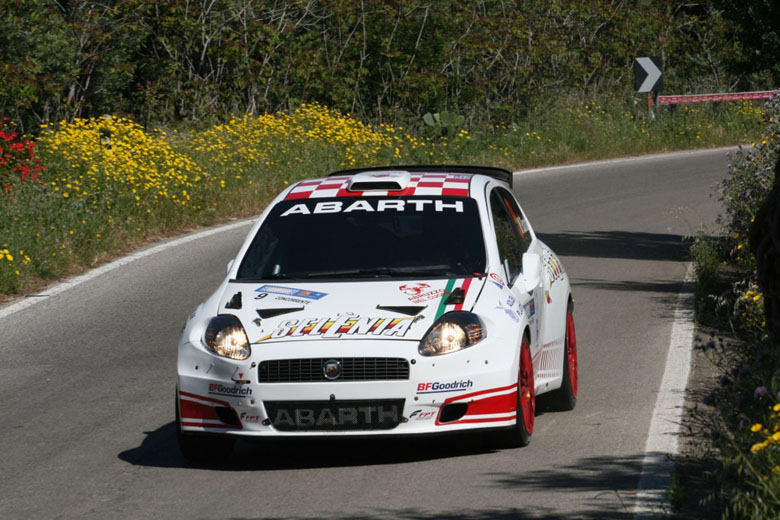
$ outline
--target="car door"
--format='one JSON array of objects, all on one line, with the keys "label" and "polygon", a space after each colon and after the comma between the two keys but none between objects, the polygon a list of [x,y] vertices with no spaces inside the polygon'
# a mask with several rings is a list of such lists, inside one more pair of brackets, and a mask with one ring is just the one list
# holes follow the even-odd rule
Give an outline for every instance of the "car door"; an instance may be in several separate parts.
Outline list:
[{"label": "car door", "polygon": [[531,327],[531,347],[533,355],[538,347],[538,321],[535,316],[540,291],[538,287],[529,293],[525,291],[521,282],[521,276],[523,268],[522,259],[524,253],[528,252],[533,239],[528,225],[513,196],[505,188],[497,187],[492,190],[489,198],[491,212],[500,260],[505,272],[507,283],[515,298],[520,302],[528,316],[529,323]]}]

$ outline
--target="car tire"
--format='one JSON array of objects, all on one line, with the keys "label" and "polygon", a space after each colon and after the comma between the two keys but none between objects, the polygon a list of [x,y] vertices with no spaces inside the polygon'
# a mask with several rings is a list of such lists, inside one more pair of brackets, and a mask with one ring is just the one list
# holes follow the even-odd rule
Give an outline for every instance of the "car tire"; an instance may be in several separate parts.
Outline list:
[{"label": "car tire", "polygon": [[177,439],[180,452],[189,462],[199,464],[208,464],[223,463],[229,460],[235,441],[233,438],[225,437],[214,437],[206,435],[184,433],[181,428],[178,400],[178,395],[175,403],[176,415]]},{"label": "car tire", "polygon": [[574,409],[577,403],[578,385],[578,363],[576,335],[573,318],[573,304],[570,299],[567,307],[566,320],[566,328],[564,344],[563,375],[562,384],[560,388],[550,393],[547,401],[550,408],[560,411],[569,411]]},{"label": "car tire", "polygon": [[535,419],[536,407],[536,401],[532,358],[530,352],[530,342],[527,334],[525,334],[521,343],[521,347],[518,371],[516,418],[515,425],[509,429],[501,432],[500,442],[504,447],[523,447],[529,444],[532,436]]}]

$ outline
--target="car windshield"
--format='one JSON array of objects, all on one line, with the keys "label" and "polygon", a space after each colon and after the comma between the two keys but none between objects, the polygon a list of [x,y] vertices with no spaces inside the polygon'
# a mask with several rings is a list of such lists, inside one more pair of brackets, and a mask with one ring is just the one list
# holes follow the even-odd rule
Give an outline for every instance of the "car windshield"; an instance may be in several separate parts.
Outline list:
[{"label": "car windshield", "polygon": [[239,267],[237,280],[253,280],[380,277],[403,278],[426,276],[470,276],[484,272],[486,261],[485,250],[476,201],[470,198],[409,196],[405,197],[350,197],[290,200],[280,202],[273,208],[254,238]]}]

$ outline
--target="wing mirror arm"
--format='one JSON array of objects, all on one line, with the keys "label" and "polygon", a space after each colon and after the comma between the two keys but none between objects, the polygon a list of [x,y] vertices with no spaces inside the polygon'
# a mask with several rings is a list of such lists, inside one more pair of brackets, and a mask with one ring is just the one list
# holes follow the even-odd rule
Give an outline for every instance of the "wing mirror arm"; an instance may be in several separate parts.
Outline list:
[{"label": "wing mirror arm", "polygon": [[538,254],[528,253],[524,253],[522,259],[522,265],[523,271],[521,277],[521,284],[524,291],[530,293],[537,287],[541,285],[542,281],[541,276],[541,258]]}]

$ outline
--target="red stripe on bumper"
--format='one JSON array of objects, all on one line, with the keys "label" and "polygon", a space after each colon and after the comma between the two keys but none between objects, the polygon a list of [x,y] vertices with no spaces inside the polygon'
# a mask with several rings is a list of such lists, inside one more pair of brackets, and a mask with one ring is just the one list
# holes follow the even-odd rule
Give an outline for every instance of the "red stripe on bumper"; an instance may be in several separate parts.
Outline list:
[{"label": "red stripe on bumper", "polygon": [[212,402],[228,407],[231,407],[230,403],[225,401],[209,397],[203,396],[198,395],[183,391],[179,391],[179,395],[205,401]]},{"label": "red stripe on bumper", "polygon": [[465,399],[469,399],[481,395],[497,392],[508,391],[513,389],[517,387],[516,383],[505,387],[484,390],[462,395],[449,398],[445,400],[445,403],[460,401]]},{"label": "red stripe on bumper", "polygon": [[465,417],[470,417],[474,415],[481,415],[516,412],[517,406],[517,396],[515,392],[491,397],[485,399],[477,400],[469,404],[467,413]]}]

